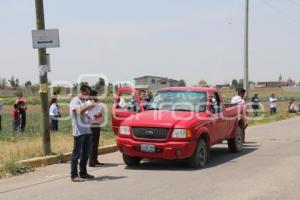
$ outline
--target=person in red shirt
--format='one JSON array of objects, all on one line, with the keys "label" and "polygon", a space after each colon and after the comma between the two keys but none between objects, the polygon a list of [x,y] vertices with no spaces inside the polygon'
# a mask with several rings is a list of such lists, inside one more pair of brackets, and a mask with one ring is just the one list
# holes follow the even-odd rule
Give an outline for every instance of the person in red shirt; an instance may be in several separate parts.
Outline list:
[{"label": "person in red shirt", "polygon": [[26,114],[27,108],[25,99],[21,97],[19,97],[16,102],[18,105],[20,116],[20,127],[22,132],[26,131],[25,130],[26,124]]},{"label": "person in red shirt", "polygon": [[12,126],[13,132],[21,130],[20,129],[20,117],[19,104],[15,103],[14,106],[14,107],[11,113],[12,117]]}]

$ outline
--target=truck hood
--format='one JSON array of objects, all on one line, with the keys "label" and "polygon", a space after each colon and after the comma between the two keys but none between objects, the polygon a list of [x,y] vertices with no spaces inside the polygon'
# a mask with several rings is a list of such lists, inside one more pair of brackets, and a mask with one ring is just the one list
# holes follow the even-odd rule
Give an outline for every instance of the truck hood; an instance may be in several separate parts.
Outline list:
[{"label": "truck hood", "polygon": [[121,124],[124,125],[128,126],[145,127],[155,127],[172,128],[176,126],[178,128],[188,128],[189,124],[191,124],[194,119],[195,121],[195,115],[203,115],[203,117],[207,115],[206,113],[199,113],[180,111],[154,111],[150,110],[152,111],[147,111],[133,115],[127,119]]}]

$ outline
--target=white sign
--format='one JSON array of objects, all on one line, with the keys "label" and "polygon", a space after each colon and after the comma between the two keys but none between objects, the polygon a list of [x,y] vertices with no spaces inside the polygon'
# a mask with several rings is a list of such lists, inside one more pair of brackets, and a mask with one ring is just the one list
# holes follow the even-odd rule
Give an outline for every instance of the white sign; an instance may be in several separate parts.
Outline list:
[{"label": "white sign", "polygon": [[32,39],[33,47],[34,49],[43,48],[55,48],[60,47],[59,32],[59,30],[57,29],[49,29],[47,30],[32,30]]},{"label": "white sign", "polygon": [[46,65],[40,65],[39,68],[40,72],[40,76],[44,76],[46,73],[51,71],[51,70],[50,66]]}]

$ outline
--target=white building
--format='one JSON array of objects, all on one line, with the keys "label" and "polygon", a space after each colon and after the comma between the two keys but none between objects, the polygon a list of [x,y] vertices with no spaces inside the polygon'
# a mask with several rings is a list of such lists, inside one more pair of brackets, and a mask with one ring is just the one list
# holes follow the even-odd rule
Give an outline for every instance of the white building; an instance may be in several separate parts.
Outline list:
[{"label": "white building", "polygon": [[134,79],[135,81],[135,88],[137,89],[141,89],[146,90],[153,93],[162,88],[167,87],[178,87],[179,85],[179,81],[165,77],[153,76],[141,76],[143,77],[138,77]]}]

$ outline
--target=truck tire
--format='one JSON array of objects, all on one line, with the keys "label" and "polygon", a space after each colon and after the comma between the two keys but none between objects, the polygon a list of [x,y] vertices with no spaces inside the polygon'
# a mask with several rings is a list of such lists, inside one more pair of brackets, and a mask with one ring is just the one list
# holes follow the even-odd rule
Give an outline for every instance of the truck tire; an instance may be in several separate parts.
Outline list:
[{"label": "truck tire", "polygon": [[197,146],[194,153],[192,157],[187,160],[189,167],[194,168],[203,168],[205,166],[208,156],[208,150],[206,142],[204,139],[200,139],[198,142]]},{"label": "truck tire", "polygon": [[137,166],[140,164],[141,158],[128,156],[124,154],[123,155],[123,160],[126,165],[130,167]]},{"label": "truck tire", "polygon": [[235,137],[230,139],[228,139],[228,145],[229,151],[233,153],[237,153],[241,151],[243,146],[244,140],[244,131],[242,127],[240,126],[238,126],[236,130]]}]

